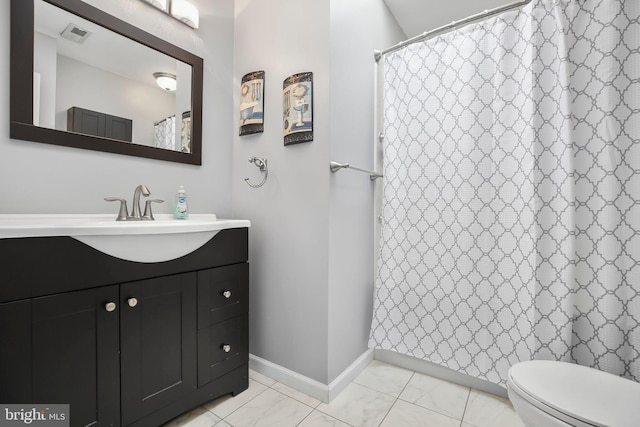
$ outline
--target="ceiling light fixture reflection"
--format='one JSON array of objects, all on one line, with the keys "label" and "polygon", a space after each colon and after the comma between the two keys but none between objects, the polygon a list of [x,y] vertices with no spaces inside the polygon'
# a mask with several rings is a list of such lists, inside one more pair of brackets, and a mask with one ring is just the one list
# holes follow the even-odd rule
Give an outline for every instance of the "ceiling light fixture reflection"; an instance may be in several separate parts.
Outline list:
[{"label": "ceiling light fixture reflection", "polygon": [[156,80],[156,83],[163,89],[169,91],[175,91],[177,86],[176,76],[172,74],[164,72],[157,72],[152,74]]}]

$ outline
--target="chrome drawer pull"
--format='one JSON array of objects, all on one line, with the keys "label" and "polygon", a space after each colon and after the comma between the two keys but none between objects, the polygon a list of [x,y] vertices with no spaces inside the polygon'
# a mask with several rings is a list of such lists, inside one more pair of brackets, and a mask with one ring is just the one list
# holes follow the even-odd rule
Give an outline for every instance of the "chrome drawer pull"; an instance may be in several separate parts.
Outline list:
[{"label": "chrome drawer pull", "polygon": [[222,346],[222,350],[226,353],[229,353],[231,350],[231,346],[227,344],[225,344]]},{"label": "chrome drawer pull", "polygon": [[116,307],[117,307],[115,303],[113,302],[109,302],[105,304],[105,308],[107,312],[111,312],[115,311]]},{"label": "chrome drawer pull", "polygon": [[222,294],[225,298],[229,299],[231,297],[232,293],[230,290],[227,290],[222,293]]},{"label": "chrome drawer pull", "polygon": [[138,300],[137,299],[132,297],[127,300],[128,305],[133,308],[134,307],[138,304]]}]

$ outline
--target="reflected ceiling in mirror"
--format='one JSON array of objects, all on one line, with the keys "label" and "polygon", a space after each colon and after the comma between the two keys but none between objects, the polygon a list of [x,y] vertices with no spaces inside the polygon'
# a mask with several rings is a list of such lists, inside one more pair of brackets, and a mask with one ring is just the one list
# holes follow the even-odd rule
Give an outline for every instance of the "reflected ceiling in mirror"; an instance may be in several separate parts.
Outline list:
[{"label": "reflected ceiling in mirror", "polygon": [[[11,136],[15,138],[201,165],[202,59],[78,0],[12,0],[11,109]],[[168,91],[158,87],[153,73],[164,73],[176,76],[176,91]],[[34,69],[33,79],[29,79],[25,69]]]}]

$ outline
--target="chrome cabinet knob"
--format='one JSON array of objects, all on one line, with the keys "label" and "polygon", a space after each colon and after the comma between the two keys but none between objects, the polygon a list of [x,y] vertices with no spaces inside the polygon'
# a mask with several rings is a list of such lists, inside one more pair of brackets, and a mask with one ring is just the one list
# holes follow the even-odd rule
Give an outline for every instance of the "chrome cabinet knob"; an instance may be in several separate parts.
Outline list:
[{"label": "chrome cabinet knob", "polygon": [[222,346],[222,350],[226,353],[229,353],[231,350],[231,346],[227,344],[225,344]]},{"label": "chrome cabinet knob", "polygon": [[136,298],[132,297],[127,300],[127,302],[130,307],[134,307],[138,304],[138,300]]},{"label": "chrome cabinet knob", "polygon": [[222,294],[226,299],[227,297],[227,299],[231,297],[232,293],[230,290],[227,290],[222,293]]},{"label": "chrome cabinet knob", "polygon": [[105,308],[107,312],[111,312],[115,311],[116,307],[116,303],[112,302],[109,302],[105,304]]}]

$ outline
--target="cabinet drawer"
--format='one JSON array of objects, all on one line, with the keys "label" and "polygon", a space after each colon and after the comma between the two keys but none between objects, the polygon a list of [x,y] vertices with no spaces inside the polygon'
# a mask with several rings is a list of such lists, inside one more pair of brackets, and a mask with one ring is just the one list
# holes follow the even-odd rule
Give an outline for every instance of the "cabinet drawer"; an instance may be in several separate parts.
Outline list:
[{"label": "cabinet drawer", "polygon": [[249,263],[241,263],[228,266],[198,271],[198,329],[206,328],[225,320],[248,312],[249,272]]},{"label": "cabinet drawer", "polygon": [[248,362],[248,314],[224,321],[212,326],[198,331],[198,387],[201,387],[219,377]]}]

